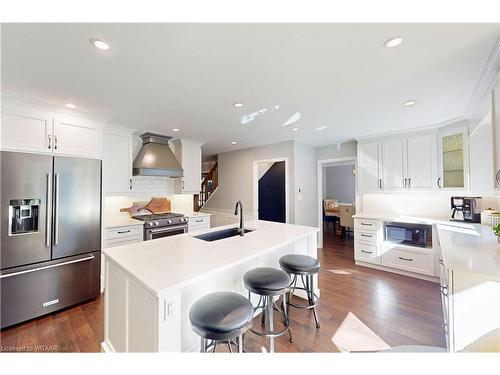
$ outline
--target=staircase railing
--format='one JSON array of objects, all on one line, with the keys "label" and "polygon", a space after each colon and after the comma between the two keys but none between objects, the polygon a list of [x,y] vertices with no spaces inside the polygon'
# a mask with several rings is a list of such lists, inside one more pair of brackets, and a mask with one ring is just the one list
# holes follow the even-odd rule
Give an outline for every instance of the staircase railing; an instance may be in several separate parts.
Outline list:
[{"label": "staircase railing", "polygon": [[207,174],[201,183],[201,189],[199,194],[194,194],[194,200],[193,205],[196,212],[200,210],[208,200],[209,198],[218,186],[218,163],[215,163],[214,165]]}]

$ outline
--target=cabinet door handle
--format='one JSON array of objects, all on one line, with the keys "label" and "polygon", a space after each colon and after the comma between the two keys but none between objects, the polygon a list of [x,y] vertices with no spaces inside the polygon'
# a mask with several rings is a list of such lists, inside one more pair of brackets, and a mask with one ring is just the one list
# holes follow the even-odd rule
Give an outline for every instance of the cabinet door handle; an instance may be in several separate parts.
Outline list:
[{"label": "cabinet door handle", "polygon": [[182,190],[184,190],[184,180],[182,180]]},{"label": "cabinet door handle", "polygon": [[48,172],[47,177],[47,194],[46,215],[46,247],[50,247],[51,233],[52,229],[51,226],[51,222],[52,200],[52,174]]},{"label": "cabinet door handle", "polygon": [[382,189],[382,179],[379,179],[379,189]]},{"label": "cabinet door handle", "polygon": [[129,230],[119,231],[116,233],[119,234],[130,233],[130,228]]},{"label": "cabinet door handle", "polygon": [[499,186],[500,186],[500,168],[496,173],[496,181]]},{"label": "cabinet door handle", "polygon": [[374,224],[370,223],[367,223],[361,222],[361,225],[366,226],[371,226]]},{"label": "cabinet door handle", "polygon": [[57,151],[58,147],[58,138],[56,134],[54,137],[54,149],[56,149]]},{"label": "cabinet door handle", "polygon": [[199,219],[201,220],[196,220],[196,222],[203,222],[203,219]]},{"label": "cabinet door handle", "polygon": [[440,185],[441,178],[440,176],[437,180],[437,184],[438,188],[442,188],[441,183]]},{"label": "cabinet door handle", "polygon": [[409,261],[413,261],[413,259],[412,258],[398,257],[400,260]]},{"label": "cabinet door handle", "polygon": [[129,179],[129,190],[132,190],[132,179]]},{"label": "cabinet door handle", "polygon": [[59,214],[60,186],[60,177],[59,173],[55,173],[55,208],[54,229],[54,244],[57,245],[59,244]]},{"label": "cabinet door handle", "polygon": [[50,135],[48,135],[48,149],[51,149],[52,147],[52,136]]},{"label": "cabinet door handle", "polygon": [[408,178],[408,188],[411,188],[411,178]]},{"label": "cabinet door handle", "polygon": [[370,251],[361,250],[362,253],[372,254],[374,252]]},{"label": "cabinet door handle", "polygon": [[404,185],[404,188],[408,187],[407,186],[407,178],[404,178],[404,183],[403,181]]},{"label": "cabinet door handle", "polygon": [[359,234],[363,237],[367,237],[371,238],[372,236],[373,235],[368,235],[363,233]]}]

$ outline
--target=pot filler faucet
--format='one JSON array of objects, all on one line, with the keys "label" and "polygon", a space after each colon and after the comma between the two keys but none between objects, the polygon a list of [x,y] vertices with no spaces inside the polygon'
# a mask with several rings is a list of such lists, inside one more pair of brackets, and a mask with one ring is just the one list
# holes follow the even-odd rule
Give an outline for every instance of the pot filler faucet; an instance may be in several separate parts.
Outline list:
[{"label": "pot filler faucet", "polygon": [[240,224],[238,230],[238,232],[240,236],[244,236],[244,231],[245,233],[244,226],[244,221],[243,210],[241,201],[237,201],[235,208],[234,215],[238,215],[238,207],[239,205]]}]

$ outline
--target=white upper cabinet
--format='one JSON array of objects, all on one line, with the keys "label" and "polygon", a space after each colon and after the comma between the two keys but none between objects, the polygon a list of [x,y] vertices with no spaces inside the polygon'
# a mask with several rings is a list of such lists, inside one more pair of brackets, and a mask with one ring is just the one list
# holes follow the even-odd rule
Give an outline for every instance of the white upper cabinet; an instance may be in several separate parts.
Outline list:
[{"label": "white upper cabinet", "polygon": [[37,153],[52,153],[52,117],[51,113],[46,111],[23,108],[2,108],[0,140],[1,138],[1,147],[3,150],[36,152]]},{"label": "white upper cabinet", "polygon": [[358,165],[359,175],[358,184],[360,192],[395,191],[422,190],[437,189],[437,149],[435,132],[425,132],[396,137],[390,137],[371,142],[363,142],[358,144]]},{"label": "white upper cabinet", "polygon": [[407,170],[406,174],[407,182],[407,188],[412,189],[434,189],[437,185],[437,155],[436,134],[430,134],[428,135],[421,135],[411,136],[407,138]]},{"label": "white upper cabinet", "polygon": [[102,126],[100,122],[77,116],[57,113],[53,111],[41,109],[31,105],[6,103],[2,108],[1,146],[2,150],[64,155],[69,156],[80,156],[94,158],[101,158]]},{"label": "white upper cabinet", "polygon": [[104,135],[103,160],[103,190],[104,194],[129,192],[132,187],[132,136],[133,130],[107,126]]},{"label": "white upper cabinet", "polygon": [[358,143],[358,178],[359,190],[363,192],[373,192],[380,191],[382,188],[381,161],[382,157],[381,143],[379,142]]},{"label": "white upper cabinet", "polygon": [[199,194],[201,187],[201,148],[202,144],[198,142],[182,139],[175,139],[170,144],[174,154],[184,170],[184,177],[176,179],[174,184],[176,194]]},{"label": "white upper cabinet", "polygon": [[500,73],[493,91],[493,96],[492,115],[494,135],[494,147],[495,159],[494,176],[495,180],[496,188],[500,188]]},{"label": "white upper cabinet", "polygon": [[441,130],[438,135],[439,161],[439,168],[438,187],[442,189],[461,190],[469,188],[469,180],[468,169],[469,165],[468,158],[468,130],[467,126],[462,126],[458,128],[455,127]]},{"label": "white upper cabinet", "polygon": [[406,183],[407,185],[405,174],[406,167],[405,142],[405,138],[396,138],[382,141],[383,153],[383,186],[385,190],[397,190],[406,188]]},{"label": "white upper cabinet", "polygon": [[95,157],[99,158],[101,154],[102,129],[101,124],[93,121],[73,116],[63,115],[56,114],[54,118],[53,138],[53,148],[55,153],[69,155]]}]

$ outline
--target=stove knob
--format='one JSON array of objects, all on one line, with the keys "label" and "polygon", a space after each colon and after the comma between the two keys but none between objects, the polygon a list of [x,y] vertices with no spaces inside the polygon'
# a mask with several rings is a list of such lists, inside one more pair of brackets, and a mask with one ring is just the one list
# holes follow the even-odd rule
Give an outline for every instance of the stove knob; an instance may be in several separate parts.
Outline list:
[{"label": "stove knob", "polygon": [[167,220],[167,223],[170,224],[172,223],[172,220]]},{"label": "stove knob", "polygon": [[150,221],[149,226],[153,226],[154,224],[155,223],[151,222]]},{"label": "stove knob", "polygon": [[157,226],[160,224],[156,221],[155,223],[154,221],[154,225]]}]

